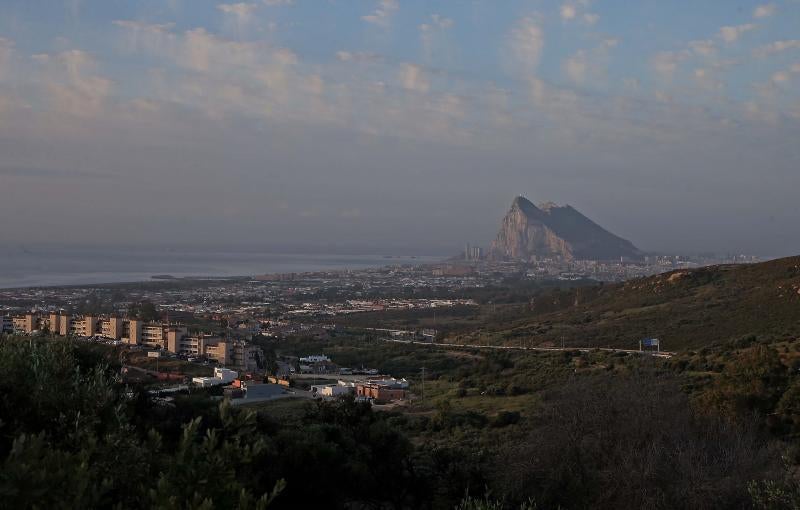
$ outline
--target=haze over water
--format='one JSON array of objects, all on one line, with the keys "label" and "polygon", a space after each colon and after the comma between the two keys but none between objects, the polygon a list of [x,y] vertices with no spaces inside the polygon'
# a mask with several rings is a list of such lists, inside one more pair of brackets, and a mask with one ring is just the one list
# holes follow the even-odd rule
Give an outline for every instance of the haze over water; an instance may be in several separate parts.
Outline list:
[{"label": "haze over water", "polygon": [[0,288],[73,285],[145,281],[151,281],[153,275],[170,275],[175,277],[248,276],[269,273],[284,273],[328,270],[359,269],[395,264],[416,264],[438,261],[440,257],[424,256],[417,257],[405,256],[399,257],[370,254],[363,255],[323,254],[290,254],[248,250],[199,250],[185,248],[175,249],[135,249],[113,248],[91,249],[67,248],[17,248],[0,250],[0,258],[3,262],[0,278]]}]

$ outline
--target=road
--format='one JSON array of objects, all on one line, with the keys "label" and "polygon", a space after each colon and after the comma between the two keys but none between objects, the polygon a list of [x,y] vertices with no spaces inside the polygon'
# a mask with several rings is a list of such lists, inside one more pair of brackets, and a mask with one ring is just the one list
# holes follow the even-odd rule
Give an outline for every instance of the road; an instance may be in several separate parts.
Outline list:
[{"label": "road", "polygon": [[665,351],[644,351],[629,349],[601,348],[591,347],[533,347],[511,346],[487,345],[465,344],[412,341],[399,340],[388,338],[382,338],[382,340],[389,342],[444,347],[452,347],[478,349],[513,350],[536,351],[550,352],[567,351],[572,351],[589,352],[593,351],[614,352],[621,352],[629,354],[648,355],[663,358],[671,358],[676,353]]},{"label": "road", "polygon": [[296,373],[291,375],[292,379],[298,380],[302,380],[306,382],[317,380],[319,381],[328,380],[341,380],[351,382],[364,380],[367,377],[373,377],[382,374],[372,374],[368,375],[364,374],[344,374],[332,373],[324,374],[326,373],[318,374],[298,374]]}]

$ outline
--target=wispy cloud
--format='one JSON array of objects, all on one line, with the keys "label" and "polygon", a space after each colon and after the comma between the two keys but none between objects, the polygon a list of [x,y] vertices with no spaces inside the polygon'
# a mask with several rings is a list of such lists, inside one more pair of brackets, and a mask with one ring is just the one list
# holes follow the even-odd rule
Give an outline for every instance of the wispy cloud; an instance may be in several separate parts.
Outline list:
[{"label": "wispy cloud", "polygon": [[235,17],[240,22],[247,22],[258,7],[256,4],[244,3],[236,3],[232,4],[218,4],[217,9],[228,15]]},{"label": "wispy cloud", "polygon": [[589,77],[595,84],[605,79],[610,50],[619,44],[616,38],[607,38],[601,42],[601,44],[589,50],[581,49],[565,60],[563,66],[565,74],[576,84],[583,85]]},{"label": "wispy cloud", "polygon": [[777,7],[774,3],[768,3],[756,7],[753,12],[753,17],[758,19],[765,18],[769,17],[775,14]]},{"label": "wispy cloud", "polygon": [[217,7],[227,18],[226,22],[228,29],[235,33],[237,37],[242,37],[245,33],[253,20],[254,15],[258,7],[258,4],[246,3],[234,3],[232,4],[218,4]]},{"label": "wispy cloud", "polygon": [[96,62],[92,56],[86,52],[79,50],[69,50],[55,54],[40,54],[33,57],[40,66],[40,83],[46,90],[51,103],[56,110],[78,116],[95,115],[101,111],[111,91],[113,83],[110,79],[97,73]]},{"label": "wispy cloud", "polygon": [[754,30],[757,26],[751,23],[733,26],[724,26],[719,29],[719,37],[726,43],[731,44],[735,42],[745,33]]},{"label": "wispy cloud", "polygon": [[427,92],[430,88],[430,81],[424,69],[416,64],[406,63],[401,65],[399,73],[400,81],[403,88],[411,91],[423,93]]},{"label": "wispy cloud", "polygon": [[652,60],[652,65],[656,72],[666,78],[671,78],[675,73],[680,63],[684,61],[688,56],[687,51],[664,51],[656,54]]},{"label": "wispy cloud", "polygon": [[790,40],[785,40],[777,41],[758,47],[753,52],[756,57],[762,58],[789,50],[796,49],[800,49],[800,39],[792,39]]},{"label": "wispy cloud", "polygon": [[692,52],[696,54],[701,56],[708,57],[712,56],[716,54],[717,50],[715,43],[711,40],[694,40],[687,43]]},{"label": "wispy cloud", "polygon": [[540,23],[535,17],[525,17],[517,22],[510,32],[508,38],[508,43],[512,54],[515,58],[521,74],[527,76],[531,76],[535,74],[541,58],[545,42],[545,35]]},{"label": "wispy cloud", "polygon": [[397,0],[380,0],[378,7],[370,14],[362,16],[363,21],[386,28],[390,25],[392,17],[399,7]]},{"label": "wispy cloud", "polygon": [[454,24],[453,20],[439,14],[433,14],[427,22],[419,25],[418,29],[420,33],[420,39],[425,57],[428,61],[432,59],[435,47],[443,45],[447,32]]},{"label": "wispy cloud", "polygon": [[562,3],[559,9],[559,14],[563,22],[579,21],[586,25],[594,25],[601,18],[598,14],[590,12],[586,9],[590,8],[591,0],[573,0]]}]

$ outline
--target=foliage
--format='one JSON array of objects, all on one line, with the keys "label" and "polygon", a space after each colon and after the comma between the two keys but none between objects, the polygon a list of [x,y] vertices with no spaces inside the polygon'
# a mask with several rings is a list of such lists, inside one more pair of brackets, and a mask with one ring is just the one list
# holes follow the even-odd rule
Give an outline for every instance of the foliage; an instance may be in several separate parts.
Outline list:
[{"label": "foliage", "polygon": [[135,303],[130,303],[128,310],[128,317],[137,318],[146,322],[160,320],[160,314],[156,306],[150,301],[143,301]]},{"label": "foliage", "polygon": [[[663,361],[613,353],[568,351],[561,353],[455,350],[340,337],[331,341],[325,354],[377,361],[382,366],[404,367],[411,376],[422,359],[427,369],[426,399],[400,411],[379,412],[353,399],[294,403],[291,412],[236,408],[198,391],[159,403],[138,388],[121,385],[113,358],[96,346],[62,340],[8,338],[0,343],[0,498],[10,507],[227,508],[486,508],[742,508],[794,508],[800,493],[794,475],[800,450],[778,445],[767,433],[795,437],[800,380],[791,369],[797,349],[749,341],[740,348],[708,349]],[[305,353],[319,351],[298,340],[268,347]]]},{"label": "foliage", "polygon": [[707,418],[693,413],[687,397],[673,380],[663,375],[641,374],[629,378],[602,376],[581,378],[551,393],[545,408],[525,437],[506,445],[495,466],[495,479],[502,492],[514,500],[523,501],[530,497],[546,507],[585,508],[742,508],[751,501],[746,486],[753,479],[772,479],[775,474],[774,452],[754,428],[711,417]]},{"label": "foliage", "polygon": [[460,329],[453,328],[448,339],[458,343],[477,343],[519,345],[559,344],[563,340],[568,345],[637,349],[639,339],[658,336],[662,342],[662,349],[673,351],[735,341],[747,343],[749,338],[780,340],[800,338],[800,324],[797,320],[797,309],[800,304],[800,257],[791,257],[757,264],[728,266],[716,266],[684,270],[613,284],[559,288],[534,295],[530,307],[518,308],[513,317],[486,316],[480,324]]}]

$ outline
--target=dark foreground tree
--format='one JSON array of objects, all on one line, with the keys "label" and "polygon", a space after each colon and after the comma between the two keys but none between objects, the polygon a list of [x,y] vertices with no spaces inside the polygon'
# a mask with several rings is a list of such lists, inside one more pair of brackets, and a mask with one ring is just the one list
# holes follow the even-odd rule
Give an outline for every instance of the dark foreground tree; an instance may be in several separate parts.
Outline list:
[{"label": "dark foreground tree", "polygon": [[688,398],[674,379],[641,374],[627,377],[600,376],[577,378],[548,395],[542,412],[527,436],[503,449],[494,467],[497,485],[510,501],[522,502],[531,498],[544,508],[748,508],[752,503],[748,485],[754,480],[769,479],[776,474],[775,461],[779,456],[752,426],[698,414],[693,411]]}]

